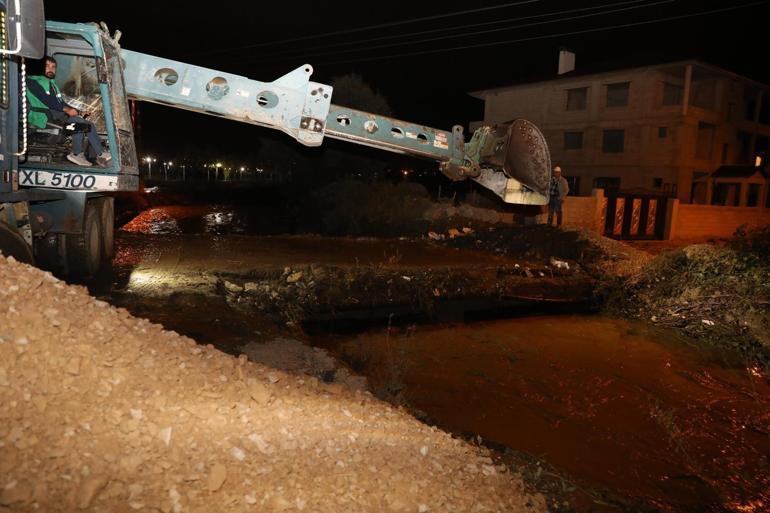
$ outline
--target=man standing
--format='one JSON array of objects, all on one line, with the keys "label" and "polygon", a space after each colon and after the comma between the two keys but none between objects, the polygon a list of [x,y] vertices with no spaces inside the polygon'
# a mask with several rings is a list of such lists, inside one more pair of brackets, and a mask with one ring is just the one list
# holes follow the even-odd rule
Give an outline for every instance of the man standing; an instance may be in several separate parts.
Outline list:
[{"label": "man standing", "polygon": [[[84,119],[88,114],[82,117],[76,109],[68,105],[63,101],[60,90],[54,80],[56,75],[57,63],[55,59],[47,56],[44,60],[44,75],[32,75],[27,78],[27,98],[30,109],[28,120],[33,127],[44,128],[49,121],[62,124],[71,123],[85,123],[91,126],[87,134],[88,140],[99,160],[105,164],[112,159],[110,152],[104,151],[101,140],[94,125]],[[84,133],[77,132],[72,135],[72,152],[67,155],[67,159],[78,166],[87,167],[92,165],[90,161],[85,158],[83,151]]]},{"label": "man standing", "polygon": [[567,181],[561,174],[561,167],[555,166],[553,170],[550,188],[550,194],[547,223],[551,226],[555,212],[556,216],[556,223],[559,228],[562,223],[562,209],[563,201],[569,192],[569,186]]}]

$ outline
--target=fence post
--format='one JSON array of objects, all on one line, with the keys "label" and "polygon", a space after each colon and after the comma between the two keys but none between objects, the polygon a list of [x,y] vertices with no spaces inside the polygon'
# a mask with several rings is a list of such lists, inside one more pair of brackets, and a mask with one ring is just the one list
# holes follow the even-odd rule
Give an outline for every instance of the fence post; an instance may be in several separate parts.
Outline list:
[{"label": "fence post", "polygon": [[680,203],[678,198],[669,198],[667,205],[665,223],[664,240],[671,240],[675,238],[677,234],[676,231],[676,226],[678,215],[679,205]]},{"label": "fence post", "polygon": [[592,196],[595,202],[594,223],[594,229],[598,235],[604,235],[604,224],[603,220],[605,217],[604,209],[606,208],[605,201],[604,189],[600,188],[592,189],[591,197]]}]

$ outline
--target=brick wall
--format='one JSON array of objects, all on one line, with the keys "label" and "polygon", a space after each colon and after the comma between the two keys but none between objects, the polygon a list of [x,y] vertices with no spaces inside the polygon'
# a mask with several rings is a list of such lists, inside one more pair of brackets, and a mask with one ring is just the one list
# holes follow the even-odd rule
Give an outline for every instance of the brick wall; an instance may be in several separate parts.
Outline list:
[{"label": "brick wall", "polygon": [[670,232],[668,239],[700,239],[710,237],[730,237],[740,225],[746,224],[750,227],[757,227],[770,224],[770,209],[753,207],[733,207],[687,204],[680,204],[677,200],[669,213]]},{"label": "brick wall", "polygon": [[[593,189],[593,196],[587,197],[567,196],[564,201],[563,206],[563,224],[567,227],[588,229],[599,233],[603,232],[602,213],[604,206],[605,197],[602,189]],[[547,208],[544,207],[544,213],[538,216],[537,223],[545,223],[547,220]]]}]

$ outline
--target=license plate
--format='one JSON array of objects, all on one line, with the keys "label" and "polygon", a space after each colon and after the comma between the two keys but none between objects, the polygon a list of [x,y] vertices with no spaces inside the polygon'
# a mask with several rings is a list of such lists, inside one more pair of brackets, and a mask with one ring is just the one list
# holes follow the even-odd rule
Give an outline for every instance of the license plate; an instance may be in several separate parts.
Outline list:
[{"label": "license plate", "polygon": [[19,186],[55,188],[77,190],[118,190],[118,177],[113,175],[102,175],[82,173],[59,172],[28,170],[19,170]]}]

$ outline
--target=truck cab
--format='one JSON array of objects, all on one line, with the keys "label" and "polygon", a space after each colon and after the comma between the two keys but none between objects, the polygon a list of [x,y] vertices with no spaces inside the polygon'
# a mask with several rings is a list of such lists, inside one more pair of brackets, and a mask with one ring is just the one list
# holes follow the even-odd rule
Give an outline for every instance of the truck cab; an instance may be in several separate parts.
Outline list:
[{"label": "truck cab", "polygon": [[68,143],[66,133],[58,142],[50,143],[59,127],[39,129],[28,127],[29,143],[26,160],[21,163],[19,185],[25,187],[47,187],[59,189],[98,192],[125,190],[135,190],[138,184],[138,165],[131,118],[125,91],[119,46],[107,33],[95,24],[79,24],[48,22],[46,26],[46,54],[57,60],[57,71],[55,80],[67,104],[90,114],[88,120],[95,125],[105,148],[113,157],[107,166],[79,167],[64,159]]},{"label": "truck cab", "polygon": [[[0,218],[7,226],[0,226],[4,240],[15,239],[15,257],[74,277],[88,277],[96,273],[103,263],[113,256],[114,226],[114,200],[108,193],[137,190],[139,169],[118,41],[109,36],[105,27],[94,24],[47,22],[44,34],[44,54],[57,60],[56,83],[66,103],[84,113],[89,112],[88,121],[94,124],[105,149],[112,157],[107,165],[78,166],[66,159],[74,130],[85,128],[66,123],[49,122],[45,128],[34,127],[26,121],[29,105],[26,101],[27,70],[42,70],[41,60],[6,56],[2,61],[6,71],[0,110],[3,119],[2,160],[3,181],[0,187]],[[21,2],[24,16],[36,2]],[[0,0],[0,9],[5,8],[6,0]],[[27,251],[23,250],[20,238],[26,243]],[[9,235],[8,231],[16,231],[18,236]]]}]

